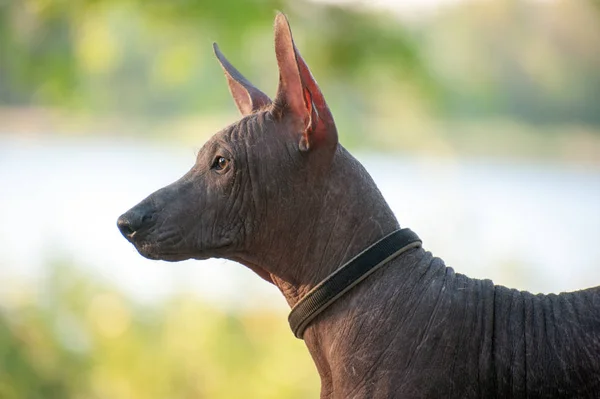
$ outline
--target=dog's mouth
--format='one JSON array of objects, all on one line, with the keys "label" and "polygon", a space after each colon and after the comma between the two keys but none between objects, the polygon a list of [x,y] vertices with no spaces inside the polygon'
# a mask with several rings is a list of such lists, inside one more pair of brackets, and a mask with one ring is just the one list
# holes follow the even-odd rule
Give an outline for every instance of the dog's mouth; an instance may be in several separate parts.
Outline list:
[{"label": "dog's mouth", "polygon": [[139,254],[148,259],[169,261],[173,262],[186,260],[194,257],[188,251],[184,251],[180,248],[183,241],[179,235],[174,232],[167,232],[161,233],[153,237],[154,233],[150,230],[138,230],[127,236],[128,241],[135,247]]},{"label": "dog's mouth", "polygon": [[130,241],[134,246],[140,255],[151,260],[161,260],[171,262],[177,262],[191,259],[200,260],[204,260],[216,257],[223,257],[223,255],[231,246],[230,242],[223,243],[214,247],[195,250],[187,250],[181,247],[182,239],[177,240],[171,235],[164,235],[156,239],[152,239],[142,232],[136,232],[136,234],[132,234]]},{"label": "dog's mouth", "polygon": [[135,231],[125,237],[135,247],[139,254],[148,259],[153,260],[161,260],[171,262],[177,262],[190,259],[201,260],[205,260],[211,258],[227,258],[234,246],[233,241],[230,237],[217,239],[212,242],[195,244],[198,242],[192,237],[183,237],[179,228],[172,228],[159,231],[155,225]]},{"label": "dog's mouth", "polygon": [[160,260],[172,262],[176,262],[190,259],[194,257],[194,256],[188,253],[178,252],[171,250],[161,248],[159,244],[146,241],[132,241],[133,244],[139,254],[148,259],[153,260]]}]

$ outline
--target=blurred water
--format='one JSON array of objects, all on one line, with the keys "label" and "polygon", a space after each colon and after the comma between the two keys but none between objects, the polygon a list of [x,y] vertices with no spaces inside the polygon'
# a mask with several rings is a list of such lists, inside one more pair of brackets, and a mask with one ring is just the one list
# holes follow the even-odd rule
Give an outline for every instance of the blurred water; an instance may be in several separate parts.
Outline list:
[{"label": "blurred water", "polygon": [[[281,296],[274,288],[238,264],[219,260],[168,263],[145,260],[120,235],[115,225],[117,217],[151,192],[178,178],[192,166],[197,148],[181,148],[129,140],[67,139],[30,140],[0,135],[0,277],[5,281],[42,278],[50,258],[68,260],[119,286],[141,300],[158,300],[175,292],[192,292],[221,305],[286,306]],[[457,270],[472,277],[491,278],[497,283],[537,292],[556,292],[600,285],[600,171],[545,164],[510,163],[485,160],[411,158],[364,154],[358,156],[373,176],[402,224],[415,230],[424,241],[424,246]],[[10,291],[18,286],[2,284],[0,291]]]}]

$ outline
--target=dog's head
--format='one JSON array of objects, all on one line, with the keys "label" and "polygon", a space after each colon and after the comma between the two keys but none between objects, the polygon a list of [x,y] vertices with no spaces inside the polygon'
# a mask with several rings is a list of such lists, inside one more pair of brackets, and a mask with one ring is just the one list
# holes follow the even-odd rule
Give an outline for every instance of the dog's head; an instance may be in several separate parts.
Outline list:
[{"label": "dog's head", "polygon": [[223,68],[234,100],[243,118],[214,135],[202,148],[198,154],[195,165],[179,180],[153,193],[120,217],[117,224],[123,235],[147,258],[174,261],[195,258],[223,257],[233,259],[254,247],[270,245],[284,237],[291,239],[306,224],[307,218],[316,217],[323,198],[321,187],[338,146],[337,133],[332,115],[316,82],[294,44],[287,18],[280,13],[275,19],[275,48],[279,71],[279,87],[274,101],[244,78],[226,59],[215,44],[215,53]]}]

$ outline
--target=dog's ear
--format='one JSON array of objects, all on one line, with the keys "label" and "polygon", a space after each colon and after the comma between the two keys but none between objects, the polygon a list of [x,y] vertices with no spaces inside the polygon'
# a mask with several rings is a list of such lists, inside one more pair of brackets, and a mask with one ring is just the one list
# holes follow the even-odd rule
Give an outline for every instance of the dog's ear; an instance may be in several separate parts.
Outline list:
[{"label": "dog's ear", "polygon": [[226,76],[231,94],[240,112],[245,116],[253,113],[260,109],[270,105],[271,101],[269,97],[249,82],[225,57],[220,50],[217,44],[213,43],[214,52],[222,67]]},{"label": "dog's ear", "polygon": [[338,141],[337,132],[333,118],[317,83],[294,43],[289,23],[284,14],[280,13],[275,18],[275,49],[280,75],[275,107],[281,108],[277,111],[283,114],[290,113],[302,123],[303,130],[299,145],[300,149],[304,151],[321,146],[335,148]]}]

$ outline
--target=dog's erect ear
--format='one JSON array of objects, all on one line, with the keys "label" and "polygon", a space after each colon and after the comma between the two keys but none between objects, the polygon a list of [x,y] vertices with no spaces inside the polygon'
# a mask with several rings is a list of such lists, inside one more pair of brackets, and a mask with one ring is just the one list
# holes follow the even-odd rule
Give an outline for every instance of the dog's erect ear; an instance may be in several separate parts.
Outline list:
[{"label": "dog's erect ear", "polygon": [[230,91],[235,102],[242,115],[246,116],[270,104],[271,100],[268,96],[255,87],[234,67],[230,63],[221,52],[217,44],[213,42],[213,47],[215,54],[221,65],[225,73],[228,83]]},{"label": "dog's erect ear", "polygon": [[291,113],[303,123],[303,132],[299,145],[300,149],[304,151],[321,146],[335,148],[338,141],[337,132],[332,115],[319,88],[308,67],[295,46],[288,21],[284,14],[279,13],[275,20],[275,50],[280,73],[279,84],[275,105],[282,108],[281,113]]}]

